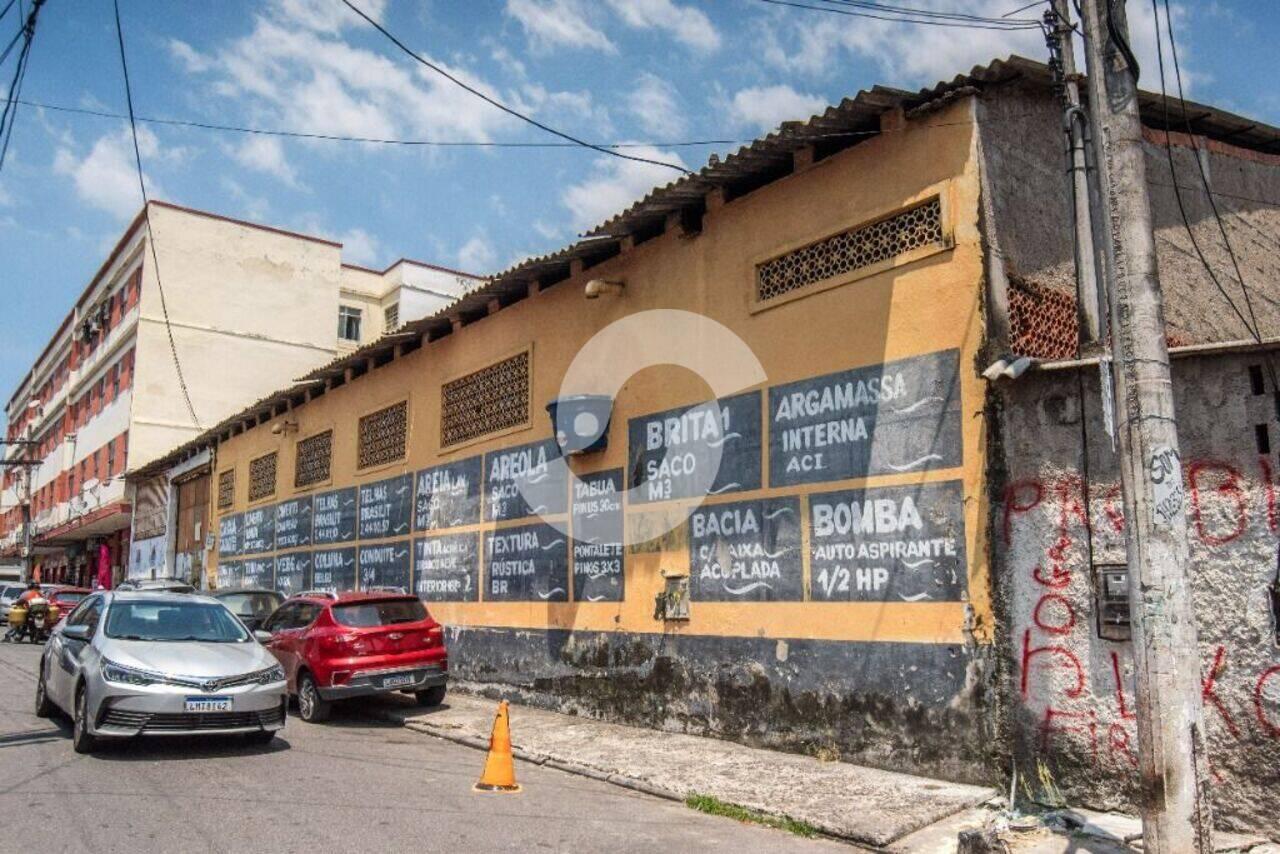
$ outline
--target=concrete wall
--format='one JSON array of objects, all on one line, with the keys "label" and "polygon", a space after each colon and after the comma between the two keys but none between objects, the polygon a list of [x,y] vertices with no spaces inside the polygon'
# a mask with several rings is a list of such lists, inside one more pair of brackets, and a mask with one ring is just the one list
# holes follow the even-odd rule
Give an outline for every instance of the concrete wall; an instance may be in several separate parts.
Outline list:
[{"label": "concrete wall", "polygon": [[[491,475],[502,452],[553,435],[543,405],[558,394],[566,367],[588,338],[614,321],[648,309],[684,309],[716,320],[743,338],[765,369],[759,413],[734,421],[762,440],[740,445],[761,471],[709,500],[717,511],[789,506],[800,519],[783,553],[786,572],[748,595],[721,588],[706,556],[728,549],[723,538],[703,552],[689,522],[622,554],[621,595],[584,595],[575,585],[564,538],[538,542],[564,556],[538,559],[537,582],[559,576],[562,586],[500,602],[488,543],[531,520],[464,522],[446,533],[475,538],[476,549],[461,565],[472,585],[452,592],[420,588],[435,615],[451,628],[453,676],[484,690],[594,715],[971,780],[991,779],[990,656],[993,622],[988,597],[986,522],[992,509],[980,485],[985,463],[984,385],[974,370],[982,333],[975,149],[969,101],[964,100],[707,213],[697,236],[672,230],[361,376],[288,413],[299,429],[273,436],[270,421],[219,445],[217,472],[236,470],[235,505],[215,516],[224,534],[250,510],[465,460]],[[870,436],[871,454],[897,465],[854,476],[816,472],[811,482],[785,486],[769,470],[780,438],[768,392],[794,382],[864,366],[876,381],[899,373],[884,363],[921,356],[952,366],[951,381],[922,404],[923,383],[870,415],[898,425]],[[755,263],[935,196],[942,197],[950,247],[759,310],[753,310]],[[820,524],[810,523],[826,492],[866,488],[885,490],[852,497],[893,515],[911,495],[938,542],[955,551],[935,562],[860,557],[843,566],[819,566]],[[528,347],[533,355],[529,423],[458,447],[441,448],[440,385]],[[708,387],[685,369],[665,366],[633,373],[616,396],[608,450],[570,459],[574,475],[644,471],[627,431],[647,416],[706,400]],[[401,399],[409,401],[408,459],[366,472],[355,468],[357,418]],[[333,428],[332,479],[308,491],[292,489],[297,440]],[[247,462],[273,449],[279,453],[277,493],[250,506],[247,500]],[[655,619],[655,598],[670,577],[683,575],[694,589],[688,621]],[[635,503],[628,497],[623,508],[628,529],[646,533],[656,517],[689,510],[691,499]],[[591,278],[626,280],[624,295],[585,301],[582,286]],[[239,581],[250,559],[238,554],[219,560],[219,583]],[[890,455],[930,425],[925,456],[909,460]],[[881,521],[853,510],[858,522],[875,529]],[[706,341],[674,344],[696,354]],[[374,542],[409,548],[407,538]],[[252,556],[255,571],[273,556]],[[305,549],[276,557],[308,557]]]},{"label": "concrete wall", "polygon": [[[994,469],[1004,468],[1003,501],[994,522],[998,611],[1003,615],[1008,717],[1024,795],[1049,803],[1059,797],[1101,808],[1133,808],[1137,749],[1131,642],[1100,639],[1091,566],[1125,563],[1124,518],[1116,461],[1102,426],[1096,370],[1031,373],[1003,389],[998,403],[1003,409]],[[1280,833],[1274,795],[1280,780],[1280,650],[1269,590],[1277,580],[1277,448],[1260,454],[1255,432],[1261,424],[1274,444],[1280,435],[1271,394],[1253,394],[1248,368],[1263,365],[1260,355],[1239,354],[1176,359],[1173,367],[1187,501],[1215,813],[1235,828]],[[1086,435],[1090,454],[1081,453]]]}]

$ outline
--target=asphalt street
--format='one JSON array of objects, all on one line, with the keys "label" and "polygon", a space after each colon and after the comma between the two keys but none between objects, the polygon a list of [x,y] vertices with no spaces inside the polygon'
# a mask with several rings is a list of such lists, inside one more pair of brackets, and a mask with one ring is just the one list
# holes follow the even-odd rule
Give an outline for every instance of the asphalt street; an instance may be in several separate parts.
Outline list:
[{"label": "asphalt street", "polygon": [[380,721],[375,709],[356,704],[336,709],[333,721],[313,726],[291,717],[282,736],[266,747],[251,746],[237,739],[157,738],[117,742],[88,757],[73,753],[68,722],[34,717],[34,683],[42,646],[0,644],[0,851],[56,850],[61,852],[438,851],[834,851],[851,849],[831,841],[803,839],[781,831],[694,812],[678,804],[554,770],[518,763],[516,771],[525,791],[514,795],[478,794],[470,791],[484,760],[480,752]]}]

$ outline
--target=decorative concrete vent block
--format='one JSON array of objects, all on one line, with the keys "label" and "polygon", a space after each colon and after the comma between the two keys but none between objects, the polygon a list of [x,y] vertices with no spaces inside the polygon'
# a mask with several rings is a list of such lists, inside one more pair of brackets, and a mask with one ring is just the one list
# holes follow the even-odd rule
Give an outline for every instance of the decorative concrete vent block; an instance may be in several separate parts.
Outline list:
[{"label": "decorative concrete vent block", "polygon": [[525,351],[444,384],[441,391],[441,447],[447,447],[467,442],[482,436],[525,425],[529,420],[529,389],[531,354]]}]

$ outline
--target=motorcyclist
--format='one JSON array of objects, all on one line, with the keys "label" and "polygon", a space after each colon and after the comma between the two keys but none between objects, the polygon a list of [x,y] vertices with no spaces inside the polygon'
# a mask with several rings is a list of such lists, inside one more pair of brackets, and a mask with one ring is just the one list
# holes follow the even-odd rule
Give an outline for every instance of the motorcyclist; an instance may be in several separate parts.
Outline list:
[{"label": "motorcyclist", "polygon": [[[39,602],[43,603],[47,602],[38,583],[33,581],[28,584],[27,588],[13,604],[13,608],[29,609],[33,603]],[[5,635],[5,640],[21,640],[24,635],[30,635],[32,627],[26,622],[16,627],[11,625]]]},{"label": "motorcyclist", "polygon": [[40,585],[36,582],[32,581],[28,585],[26,590],[18,597],[18,602],[27,603],[35,599],[44,598],[40,589]]}]

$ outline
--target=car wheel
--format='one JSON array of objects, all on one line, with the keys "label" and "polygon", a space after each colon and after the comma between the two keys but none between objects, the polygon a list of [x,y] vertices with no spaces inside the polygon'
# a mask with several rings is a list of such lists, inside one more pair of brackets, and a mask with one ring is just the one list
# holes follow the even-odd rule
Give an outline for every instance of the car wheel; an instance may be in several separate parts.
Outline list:
[{"label": "car wheel", "polygon": [[42,661],[40,667],[40,673],[37,682],[35,704],[35,713],[38,718],[47,718],[51,716],[53,712],[53,706],[47,695],[44,671],[44,662]]},{"label": "car wheel", "polygon": [[417,691],[415,694],[416,699],[419,706],[428,707],[438,706],[444,701],[446,694],[446,686],[436,686],[425,690]]},{"label": "car wheel", "polygon": [[320,695],[313,677],[307,673],[303,673],[298,678],[298,698],[299,718],[309,723],[317,723],[325,721],[329,716],[331,707],[329,702],[325,701]]},{"label": "car wheel", "polygon": [[96,738],[88,731],[87,714],[87,700],[85,687],[81,687],[77,692],[75,704],[75,711],[73,723],[73,747],[76,753],[87,754],[93,752],[96,746]]}]

